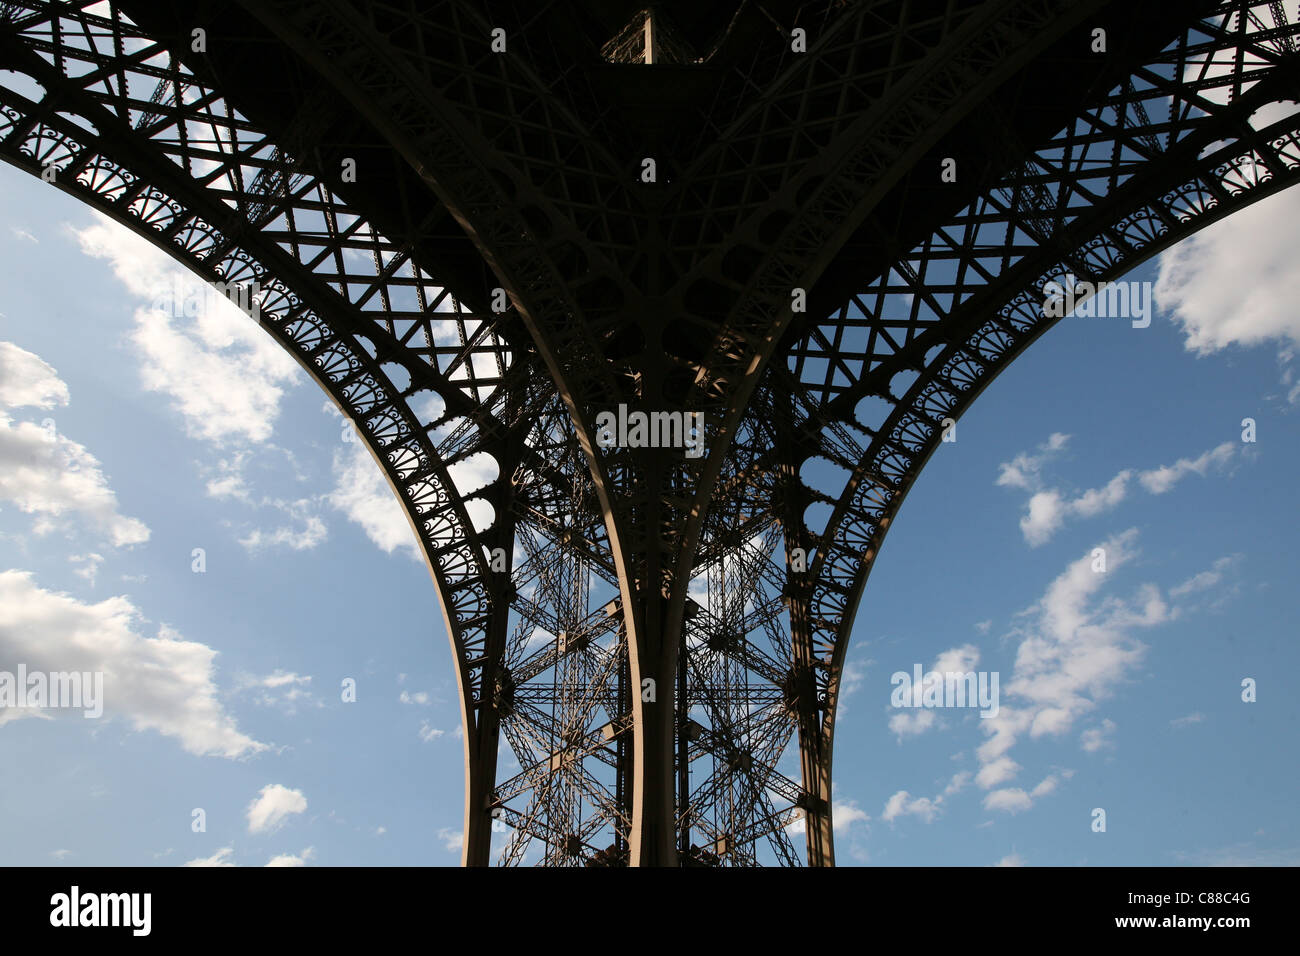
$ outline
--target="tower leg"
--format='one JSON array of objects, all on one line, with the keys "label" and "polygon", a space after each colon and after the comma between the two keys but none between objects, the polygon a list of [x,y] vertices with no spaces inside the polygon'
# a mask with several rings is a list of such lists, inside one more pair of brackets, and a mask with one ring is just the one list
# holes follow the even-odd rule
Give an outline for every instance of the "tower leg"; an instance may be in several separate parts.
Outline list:
[{"label": "tower leg", "polygon": [[467,737],[466,790],[464,834],[462,853],[462,866],[489,866],[491,862],[492,823],[491,802],[496,773],[499,726],[494,708],[485,706],[482,724],[471,740]]},{"label": "tower leg", "polygon": [[[676,744],[674,713],[674,661],[678,638],[670,645],[663,632],[665,600],[650,600],[640,616],[645,625],[640,651],[633,663],[632,703],[638,732],[635,738],[632,774],[633,802],[633,821],[629,862],[631,866],[679,866],[676,844]],[[648,686],[644,682],[648,679],[654,682]]]}]

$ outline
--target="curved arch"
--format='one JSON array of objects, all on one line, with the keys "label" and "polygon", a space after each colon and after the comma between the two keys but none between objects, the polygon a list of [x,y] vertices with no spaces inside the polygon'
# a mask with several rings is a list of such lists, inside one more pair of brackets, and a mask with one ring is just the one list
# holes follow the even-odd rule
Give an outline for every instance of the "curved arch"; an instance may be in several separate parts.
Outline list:
[{"label": "curved arch", "polygon": [[[898,61],[868,73],[869,81],[854,76],[854,64],[878,38],[879,28],[869,4],[840,18],[817,43],[816,54],[800,59],[721,145],[734,150],[744,141],[785,136],[791,140],[788,150],[803,160],[778,167],[783,179],[758,192],[764,201],[743,204],[725,243],[710,243],[702,259],[715,263],[738,243],[751,243],[765,252],[727,311],[694,392],[697,400],[724,399],[722,434],[728,434],[760,372],[761,343],[765,336],[779,336],[791,316],[791,288],[811,286],[872,209],[921,157],[1005,81],[1104,4],[1099,2],[1048,4],[1001,0],[995,3],[950,5],[938,22],[902,23],[892,51]],[[849,77],[839,95],[856,107],[831,113],[816,140],[803,129],[769,118],[803,114],[820,93],[814,78],[829,65]],[[779,242],[760,243],[755,219],[780,215]],[[937,33],[915,60],[906,58],[916,45],[909,32]],[[698,190],[713,187],[712,176],[691,184]]]},{"label": "curved arch", "polygon": [[[1222,2],[1162,55],[1103,96],[1057,138],[1036,127],[1033,150],[1000,134],[966,141],[982,149],[1001,136],[988,179],[962,190],[972,200],[824,325],[795,331],[778,348],[772,328],[724,326],[722,353],[686,391],[729,409],[721,427],[731,447],[699,464],[597,452],[586,424],[600,401],[614,402],[642,387],[606,345],[619,322],[645,316],[616,300],[649,269],[627,250],[644,238],[620,171],[571,123],[559,133],[582,160],[531,157],[501,105],[462,103],[437,81],[478,82],[464,71],[486,25],[460,0],[429,13],[319,0],[333,21],[280,20],[267,29],[297,43],[312,81],[290,87],[303,106],[271,139],[220,96],[243,88],[226,73],[204,80],[111,5],[4,4],[0,11],[0,61],[40,79],[41,96],[0,95],[0,154],[125,223],[210,280],[263,289],[263,324],[359,425],[419,536],[455,651],[466,735],[466,862],[486,862],[491,809],[516,826],[513,860],[532,837],[545,842],[547,861],[713,861],[764,836],[782,862],[798,862],[786,828],[804,813],[810,863],[831,863],[830,760],[840,674],[854,613],[883,535],[937,440],[937,421],[958,415],[995,375],[1051,324],[1035,313],[1034,284],[1065,273],[1109,279],[1204,224],[1297,179],[1297,128],[1289,119],[1255,130],[1259,107],[1297,93],[1294,23],[1260,24],[1246,0]],[[780,173],[806,209],[794,225],[762,208],[728,237],[714,276],[736,276],[757,260],[817,276],[880,183],[906,170],[936,129],[970,116],[963,75],[933,51],[892,63],[902,89],[879,110],[896,118],[894,148],[874,155],[863,94],[838,127],[837,153],[807,172],[808,142]],[[330,184],[314,151],[331,149],[315,108],[343,91],[353,104],[341,128],[370,137],[411,188],[409,164],[444,201],[420,197],[421,222],[397,221],[387,236],[357,210],[383,217],[385,200]],[[469,313],[419,265],[444,259],[421,241],[452,205],[520,306],[495,316]],[[943,7],[948,40],[974,76],[991,69],[980,52],[1008,50],[992,10],[1040,40],[1055,29],[1042,18],[1061,4],[963,0]],[[503,58],[478,63],[486,96],[565,112],[527,64]],[[821,103],[844,77],[817,80],[804,62],[805,88],[766,88],[752,117],[739,110],[735,136],[756,136],[748,120],[785,102]],[[644,671],[676,659],[680,700],[651,719],[633,692]],[[498,461],[498,479],[467,495],[455,488],[450,468],[485,451]],[[550,201],[548,184],[591,176],[617,197],[613,214],[569,193]],[[840,494],[801,482],[798,465],[817,455],[853,474]],[[452,52],[438,61],[412,37],[448,17]],[[1252,51],[1210,76],[1185,76],[1183,66],[1247,44]],[[800,734],[802,787],[775,768],[793,732]],[[556,780],[594,811],[566,816],[546,803]],[[496,748],[504,736],[520,757],[521,773],[496,781]],[[891,408],[878,428],[855,419],[856,405],[874,397]],[[776,267],[745,289],[786,294],[791,281]],[[706,607],[686,593],[702,577],[731,607]],[[492,528],[476,532],[467,506],[482,498],[495,509]],[[781,546],[812,554],[811,573],[781,567]],[[410,402],[422,390],[439,395],[444,408],[422,419]],[[719,704],[711,695],[741,675],[746,697]],[[487,570],[484,548],[505,548],[507,574]],[[719,813],[714,795],[730,788],[744,812]],[[700,226],[686,213],[658,223],[663,233]],[[791,135],[828,136],[827,126],[804,117]],[[590,695],[560,702],[565,673]],[[570,279],[594,264],[614,285]],[[1153,122],[1147,108],[1168,96],[1170,120]],[[810,532],[802,515],[830,511],[826,527]],[[857,38],[836,47],[851,75]],[[331,72],[330,52],[347,53],[345,77]],[[692,792],[691,761],[712,768]],[[664,379],[683,370],[667,361],[649,372]],[[389,12],[416,32],[385,30]],[[247,3],[254,15],[290,7]],[[768,248],[797,234],[799,249]],[[712,844],[687,846],[693,827]],[[717,706],[705,725],[688,714]],[[645,315],[661,305],[643,288]],[[720,216],[754,213],[744,202]]]},{"label": "curved arch", "polygon": [[[238,288],[259,311],[259,324],[285,348],[354,423],[404,509],[436,586],[457,669],[467,749],[479,726],[486,636],[497,596],[485,565],[483,537],[474,529],[448,468],[480,451],[482,433],[500,427],[488,399],[502,390],[512,357],[490,324],[467,314],[403,249],[390,242],[263,132],[255,128],[160,45],[121,14],[106,18],[83,9],[41,6],[20,11],[11,3],[0,26],[0,64],[35,78],[44,91],[39,100],[0,87],[0,158],[34,175],[52,176],[56,186],[136,232],[206,280]],[[432,420],[421,420],[405,399],[420,390],[436,392],[445,407]],[[495,354],[501,371],[496,379],[475,374],[475,354]],[[396,361],[411,379],[406,388],[397,388],[381,365]],[[457,346],[447,347],[438,323],[452,323],[460,332]],[[438,446],[433,436],[448,429],[454,432]]]},{"label": "curved arch", "polygon": [[[803,413],[836,439],[840,461],[857,452],[853,477],[836,499],[834,513],[819,536],[808,607],[824,712],[819,733],[829,762],[839,683],[854,616],[881,543],[903,500],[941,438],[941,420],[958,417],[993,379],[1056,321],[1034,290],[1069,274],[1093,283],[1113,280],[1181,239],[1240,208],[1300,181],[1300,115],[1293,113],[1257,130],[1249,120],[1268,104],[1296,99],[1300,66],[1291,41],[1300,34],[1300,22],[1262,24],[1229,3],[1100,101],[916,248],[839,313],[842,323],[855,305],[873,327],[872,340],[852,365],[840,355],[840,382],[809,359],[829,352],[815,329],[789,359],[788,379],[808,369],[815,377],[798,385]],[[854,416],[859,399],[883,396],[894,408],[878,429],[862,425]],[[892,323],[902,334],[875,339],[882,312],[910,295],[909,319]],[[1153,124],[1145,106],[1164,97],[1170,98],[1170,120]],[[919,373],[902,397],[891,394],[888,384],[904,369]],[[1225,61],[1235,66],[1180,75],[1178,69]],[[1247,57],[1214,57],[1248,45]],[[869,437],[864,449],[855,434]]]},{"label": "curved arch", "polygon": [[[657,604],[635,589],[639,543],[653,539],[643,531],[659,523],[652,518],[639,525],[619,498],[638,495],[638,482],[626,478],[634,469],[619,467],[625,450],[599,448],[593,423],[599,404],[613,404],[626,390],[600,349],[599,335],[607,331],[632,285],[609,249],[627,239],[607,218],[606,202],[628,202],[628,193],[601,150],[593,150],[568,115],[550,133],[564,138],[566,153],[583,157],[582,167],[496,145],[516,139],[518,118],[512,110],[462,109],[443,92],[472,76],[525,115],[550,116],[554,111],[541,83],[521,63],[486,51],[490,30],[480,11],[467,4],[452,4],[440,11],[449,21],[431,24],[440,35],[451,38],[456,48],[451,60],[404,56],[394,47],[392,20],[382,28],[373,21],[377,10],[338,0],[319,0],[328,15],[308,22],[271,4],[249,5],[249,11],[310,62],[401,152],[466,229],[514,302],[573,420],[577,438],[593,476],[620,585],[624,624],[629,633],[631,682],[664,678],[653,666],[662,637]],[[631,698],[638,732],[633,742],[640,781],[663,769],[663,759],[645,760],[647,749],[660,757],[671,745],[671,709],[650,707],[648,721],[640,694]],[[660,774],[656,786],[656,858],[672,856],[670,775]],[[586,177],[599,182],[597,203],[554,199],[540,182]],[[406,25],[402,35],[421,35],[430,25],[422,12],[384,11]],[[637,787],[634,815],[641,820],[643,787]],[[659,508],[659,498],[647,495],[643,512]],[[634,232],[635,217],[624,216],[620,228]],[[575,256],[586,264],[577,275],[571,274]]]}]

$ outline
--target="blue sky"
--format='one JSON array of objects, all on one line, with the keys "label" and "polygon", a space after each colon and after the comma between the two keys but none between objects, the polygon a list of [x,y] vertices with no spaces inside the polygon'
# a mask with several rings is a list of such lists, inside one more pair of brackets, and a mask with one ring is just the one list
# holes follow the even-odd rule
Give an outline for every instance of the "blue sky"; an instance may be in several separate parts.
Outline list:
[{"label": "blue sky", "polygon": [[[0,710],[0,862],[14,864],[456,865],[464,786],[454,675],[436,596],[399,506],[318,388],[252,321],[224,302],[176,316],[151,311],[151,285],[178,267],[144,243],[38,180],[4,165],[0,188],[0,668],[105,670],[108,689],[102,720],[63,710]],[[1300,341],[1300,274],[1293,267],[1300,194],[1292,190],[1225,220],[1127,278],[1155,283],[1160,310],[1145,330],[1119,318],[1066,318],[984,392],[925,469],[887,538],[858,613],[834,751],[839,862],[890,865],[1300,863],[1296,700],[1285,675],[1299,672],[1295,476],[1300,467],[1294,349]],[[989,721],[968,710],[900,711],[890,706],[892,673],[955,664],[1001,674],[1001,712]],[[1244,677],[1258,680],[1256,702],[1241,701]],[[1108,552],[1104,575],[1090,569],[1096,547]],[[356,680],[357,702],[341,701],[343,679]],[[1256,420],[1256,442],[1242,442],[1242,419]],[[1093,808],[1106,810],[1106,832],[1093,832]],[[193,831],[194,809],[204,810],[206,830]]]}]

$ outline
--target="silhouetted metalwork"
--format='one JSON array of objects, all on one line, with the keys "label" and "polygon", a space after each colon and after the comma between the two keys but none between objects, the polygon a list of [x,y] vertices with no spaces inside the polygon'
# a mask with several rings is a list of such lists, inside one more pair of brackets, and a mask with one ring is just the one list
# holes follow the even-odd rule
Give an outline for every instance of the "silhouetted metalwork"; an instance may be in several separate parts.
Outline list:
[{"label": "silhouetted metalwork", "polygon": [[[260,321],[352,419],[408,512],[435,581],[458,667],[466,752],[465,863],[571,865],[833,864],[830,758],[845,650],[864,584],[894,515],[942,433],[999,371],[1056,321],[1042,310],[1045,282],[1111,280],[1195,230],[1300,179],[1300,11],[1295,3],[973,2],[670,2],[430,3],[327,0],[173,4],[110,1],[0,5],[0,98],[0,155],[138,231],[203,277],[248,288]],[[704,413],[705,454],[604,444],[595,419],[620,405],[648,412]]]}]

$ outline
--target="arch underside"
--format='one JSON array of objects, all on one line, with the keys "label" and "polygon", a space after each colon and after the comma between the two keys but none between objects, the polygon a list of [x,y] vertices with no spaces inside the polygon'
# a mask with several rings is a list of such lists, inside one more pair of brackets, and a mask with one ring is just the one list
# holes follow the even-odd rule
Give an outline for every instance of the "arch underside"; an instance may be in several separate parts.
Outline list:
[{"label": "arch underside", "polygon": [[[1220,3],[1038,140],[997,136],[1006,146],[957,210],[867,281],[808,319],[786,313],[786,332],[763,343],[748,324],[767,312],[741,309],[711,332],[695,401],[711,411],[709,467],[678,461],[647,479],[631,458],[593,451],[589,421],[601,401],[627,396],[627,363],[609,360],[608,335],[628,318],[557,267],[552,244],[533,239],[494,249],[513,303],[501,314],[485,310],[485,289],[444,287],[431,241],[454,218],[473,228],[477,206],[453,209],[475,177],[439,182],[421,221],[386,230],[322,158],[324,134],[304,108],[295,123],[263,130],[228,99],[215,77],[110,4],[6,4],[0,14],[0,68],[21,72],[38,86],[0,80],[0,157],[36,176],[54,168],[54,184],[144,236],[207,280],[256,289],[260,322],[353,421],[405,507],[436,584],[457,664],[467,753],[466,863],[621,865],[637,857],[636,744],[644,726],[644,586],[636,536],[690,543],[669,581],[680,592],[669,688],[673,842],[679,862],[704,865],[831,864],[830,763],[839,681],[855,611],[882,539],[949,418],[956,419],[992,379],[1055,321],[1043,315],[1041,287],[1070,273],[1081,281],[1111,280],[1194,231],[1300,178],[1300,118],[1275,105],[1298,99],[1296,17],[1278,4]],[[582,155],[549,218],[598,239],[582,249],[586,264],[627,290],[645,215],[612,186],[622,173],[606,151],[588,145],[571,109],[551,105],[552,129]],[[730,150],[756,149],[766,117],[826,93],[784,61],[764,98],[720,128]],[[472,47],[480,21],[464,13],[455,32],[465,69],[501,69],[519,103],[544,102],[544,63],[484,65]],[[731,205],[729,227],[684,213],[666,220],[700,264],[717,257],[709,238],[731,231],[758,242],[743,205]],[[729,187],[723,154],[708,154],[684,171],[679,206],[692,209]],[[967,43],[997,27],[972,4],[957,4],[942,33]],[[456,487],[455,466],[484,454],[495,462],[499,478],[476,490]],[[849,63],[865,37],[862,18],[834,21],[830,39]],[[396,122],[398,106],[376,100],[410,164],[429,141]],[[774,302],[791,265],[777,263],[737,296]],[[824,186],[827,198],[864,194],[861,161]],[[743,401],[711,384],[711,374],[735,383],[739,369],[752,380]],[[595,210],[580,198],[584,176],[616,199]],[[814,458],[838,467],[840,481],[805,468]],[[797,193],[802,160],[791,152],[785,172]],[[822,206],[808,220],[822,230],[835,217]],[[816,136],[862,135],[850,122]],[[341,19],[358,15],[348,3],[328,3]],[[1029,16],[1030,5],[1006,4],[997,12]],[[522,228],[500,219],[498,243]],[[555,173],[521,173],[515,189]],[[808,571],[789,561],[795,547],[807,553]],[[682,538],[687,512],[699,526]],[[898,76],[921,67],[902,58]]]},{"label": "arch underside", "polygon": [[[854,612],[886,531],[924,463],[940,444],[944,419],[956,420],[992,379],[1058,320],[1045,314],[1046,286],[1112,281],[1197,230],[1300,180],[1300,74],[1295,53],[1300,24],[1275,5],[1225,3],[1042,145],[1025,148],[1008,174],[839,309],[831,323],[808,330],[786,354],[779,375],[798,379],[802,420],[832,437],[816,454],[852,470],[843,486],[820,498],[831,512],[819,530],[811,610],[819,652],[828,665],[820,682],[832,702],[825,728],[833,725],[833,702]],[[865,415],[864,399],[876,400]]]}]

